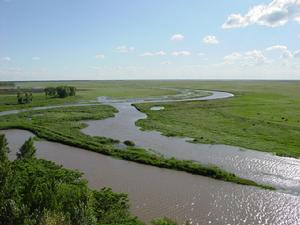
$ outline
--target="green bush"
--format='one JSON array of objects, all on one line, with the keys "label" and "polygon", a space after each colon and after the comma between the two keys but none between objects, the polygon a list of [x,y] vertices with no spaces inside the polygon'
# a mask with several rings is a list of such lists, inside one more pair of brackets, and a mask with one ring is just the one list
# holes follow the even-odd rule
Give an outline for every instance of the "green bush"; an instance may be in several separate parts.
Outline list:
[{"label": "green bush", "polygon": [[128,146],[135,146],[135,143],[133,141],[127,140],[123,142],[125,143],[124,144]]}]

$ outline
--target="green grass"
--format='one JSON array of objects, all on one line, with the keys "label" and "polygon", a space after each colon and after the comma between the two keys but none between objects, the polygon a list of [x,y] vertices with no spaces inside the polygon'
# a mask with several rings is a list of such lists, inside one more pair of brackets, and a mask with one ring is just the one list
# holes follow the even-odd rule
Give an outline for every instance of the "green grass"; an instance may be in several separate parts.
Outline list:
[{"label": "green grass", "polygon": [[300,82],[295,81],[283,82],[234,81],[229,82],[214,82],[184,82],[172,83],[182,87],[187,87],[203,89],[213,89],[229,91],[234,93],[235,97],[228,99],[216,100],[173,103],[165,103],[160,105],[166,108],[161,111],[151,111],[150,108],[156,104],[149,103],[135,105],[137,108],[148,115],[147,119],[138,121],[137,125],[147,130],[157,130],[168,136],[174,136],[189,137],[193,138],[195,142],[200,143],[226,144],[273,153],[283,156],[300,157]]},{"label": "green grass", "polygon": [[54,86],[67,85],[75,86],[78,90],[77,91],[76,96],[60,99],[62,98],[52,98],[46,97],[44,93],[33,93],[33,102],[29,104],[25,104],[23,105],[17,104],[17,99],[15,94],[0,94],[0,111],[10,110],[15,109],[28,108],[36,106],[56,105],[63,104],[92,101],[95,101],[97,97],[102,96],[108,96],[114,98],[135,98],[152,97],[166,95],[171,95],[176,93],[176,91],[170,90],[164,90],[159,88],[159,86],[149,85],[145,82],[141,82],[113,81],[75,81],[71,82],[17,82],[15,86],[22,88],[42,88],[50,86]]},{"label": "green grass", "polygon": [[9,115],[0,117],[0,129],[6,129],[15,128],[29,130],[36,134],[40,138],[82,148],[119,158],[140,163],[163,168],[173,169],[210,177],[217,179],[245,185],[249,185],[272,189],[267,186],[261,185],[249,180],[240,178],[231,173],[226,172],[216,167],[203,166],[190,161],[178,160],[173,158],[169,159],[135,147],[128,147],[127,150],[118,150],[114,145],[119,141],[101,137],[94,137],[84,134],[80,131],[85,125],[79,121],[86,120],[102,119],[113,116],[116,111],[113,107],[104,105],[96,105],[94,106],[84,107],[80,106],[25,112],[13,115]]}]

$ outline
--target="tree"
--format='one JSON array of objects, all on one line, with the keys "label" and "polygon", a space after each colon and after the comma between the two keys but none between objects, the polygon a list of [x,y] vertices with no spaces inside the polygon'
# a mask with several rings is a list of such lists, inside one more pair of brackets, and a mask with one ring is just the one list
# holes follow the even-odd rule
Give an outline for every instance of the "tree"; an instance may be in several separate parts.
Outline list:
[{"label": "tree", "polygon": [[70,96],[75,96],[76,94],[76,87],[70,86],[60,86],[56,87],[48,87],[44,89],[46,97],[47,96],[49,96],[63,98]]},{"label": "tree", "polygon": [[30,138],[26,141],[25,142],[21,147],[19,152],[17,154],[17,158],[20,159],[30,159],[35,157],[36,149],[34,145],[34,142],[32,137]]},{"label": "tree", "polygon": [[70,95],[70,91],[69,87],[65,86],[60,86],[56,87],[56,90],[58,97],[63,98],[68,97]]},{"label": "tree", "polygon": [[17,100],[18,104],[27,104],[32,102],[33,98],[32,92],[26,92],[24,93],[19,90],[18,91],[17,96]]},{"label": "tree", "polygon": [[0,216],[1,220],[0,221],[0,225],[4,224],[6,225],[6,224],[10,225],[11,223],[8,222],[9,218],[7,217],[9,216],[7,212],[9,204],[8,199],[10,195],[13,185],[11,185],[12,177],[13,179],[12,172],[10,162],[8,159],[8,154],[9,150],[7,142],[5,135],[0,135]]},{"label": "tree", "polygon": [[22,93],[19,91],[18,90],[17,96],[17,100],[18,104],[23,104],[23,93]]},{"label": "tree", "polygon": [[6,135],[1,134],[0,137],[0,163],[4,162],[8,160],[8,156],[7,155],[9,152],[8,144],[6,139],[5,136]]},{"label": "tree", "polygon": [[54,87],[48,87],[44,89],[46,97],[47,96],[55,97],[57,95],[56,88]]},{"label": "tree", "polygon": [[76,87],[71,86],[69,87],[70,89],[70,96],[75,96],[76,94]]}]

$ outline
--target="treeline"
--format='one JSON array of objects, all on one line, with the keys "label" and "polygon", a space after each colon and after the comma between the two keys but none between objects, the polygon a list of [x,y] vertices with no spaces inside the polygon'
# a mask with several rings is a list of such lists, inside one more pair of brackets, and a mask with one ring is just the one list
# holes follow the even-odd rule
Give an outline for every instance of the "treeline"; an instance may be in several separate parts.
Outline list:
[{"label": "treeline", "polygon": [[[126,194],[112,192],[110,188],[104,188],[99,191],[89,189],[87,185],[87,181],[82,179],[82,174],[76,171],[65,169],[49,161],[35,158],[36,149],[32,138],[28,139],[23,145],[17,155],[17,159],[13,161],[9,161],[8,156],[9,151],[6,139],[4,135],[0,135],[0,225],[106,225],[110,224],[129,225],[145,225],[135,217],[130,214],[128,199]],[[153,221],[153,225],[175,225],[177,224],[167,219],[162,219]]]},{"label": "treeline", "polygon": [[5,81],[1,81],[0,83],[0,87],[14,87],[15,85],[15,83],[13,82]]},{"label": "treeline", "polygon": [[44,89],[45,95],[49,97],[54,97],[65,98],[71,96],[75,96],[76,94],[76,87],[70,86],[60,86],[56,87],[48,87]]}]

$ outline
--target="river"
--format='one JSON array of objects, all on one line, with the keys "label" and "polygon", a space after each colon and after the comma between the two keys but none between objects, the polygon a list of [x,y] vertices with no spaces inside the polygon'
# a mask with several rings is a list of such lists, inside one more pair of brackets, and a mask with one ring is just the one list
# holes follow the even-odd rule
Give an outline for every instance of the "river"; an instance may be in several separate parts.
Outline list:
[{"label": "river", "polygon": [[[154,149],[166,155],[180,158],[191,159],[202,162],[206,164],[211,163],[218,165],[230,171],[234,171],[246,178],[250,177],[257,181],[274,184],[283,190],[277,191],[270,191],[248,186],[244,186],[200,176],[193,175],[183,172],[168,170],[116,159],[93,152],[48,141],[36,141],[37,157],[53,161],[67,168],[76,169],[84,173],[84,177],[88,180],[91,188],[111,187],[115,191],[128,193],[130,201],[132,213],[148,223],[155,218],[166,216],[181,222],[189,221],[199,225],[213,224],[218,225],[229,224],[233,225],[244,224],[250,225],[265,224],[276,225],[274,224],[300,225],[300,198],[297,194],[299,186],[299,160],[275,156],[268,154],[250,150],[241,150],[236,147],[221,145],[206,145],[187,143],[186,139],[165,137],[154,131],[141,131],[134,124],[137,119],[146,118],[145,114],[141,113],[131,106],[131,102],[141,102],[141,100],[113,101],[106,98],[100,98],[100,100],[117,108],[119,111],[114,118],[110,118],[100,121],[88,121],[89,126],[83,130],[87,134],[111,137],[122,140],[132,140],[139,146]],[[20,130],[5,130],[0,132],[6,134],[11,149],[10,158],[13,159],[17,150],[28,137],[32,136],[31,132]],[[262,174],[270,167],[270,172],[265,175],[266,179]],[[212,99],[213,95],[200,99],[205,100]],[[218,93],[218,97],[222,97],[222,93]],[[227,98],[233,96],[227,94]]]}]

